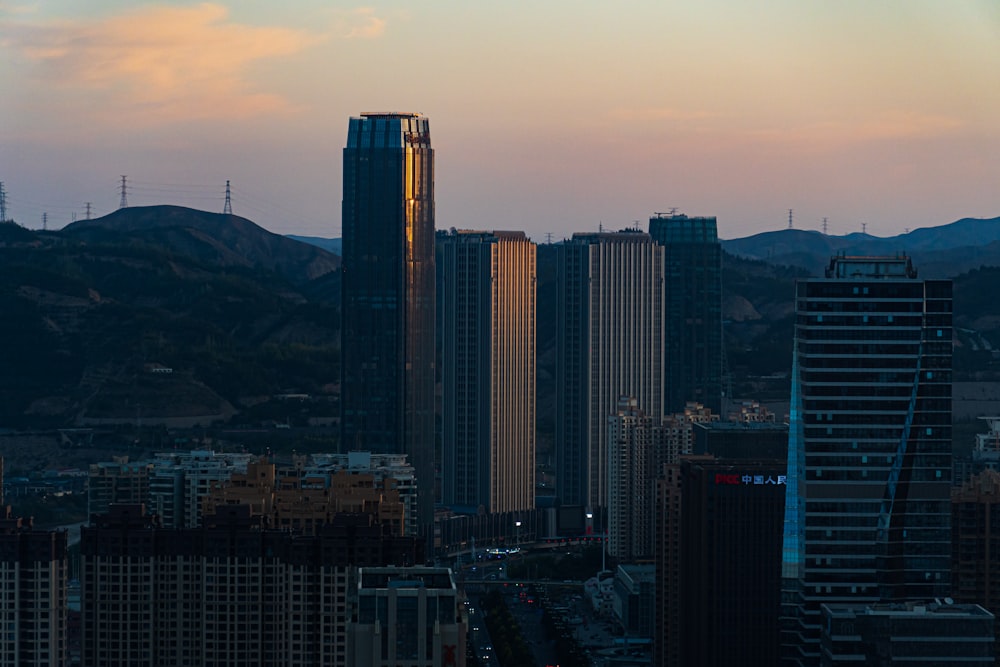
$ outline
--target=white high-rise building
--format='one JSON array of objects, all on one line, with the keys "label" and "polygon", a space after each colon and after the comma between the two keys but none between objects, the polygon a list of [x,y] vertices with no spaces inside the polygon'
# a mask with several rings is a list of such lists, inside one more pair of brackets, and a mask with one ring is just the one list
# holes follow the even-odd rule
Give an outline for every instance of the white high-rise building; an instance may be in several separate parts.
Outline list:
[{"label": "white high-rise building", "polygon": [[663,413],[663,247],[655,243],[649,235],[632,229],[620,232],[576,234],[558,247],[558,282],[557,333],[559,337],[557,369],[556,446],[559,497],[563,504],[581,504],[597,510],[608,503],[608,417],[615,414],[620,396],[634,396],[638,409],[659,420]]}]

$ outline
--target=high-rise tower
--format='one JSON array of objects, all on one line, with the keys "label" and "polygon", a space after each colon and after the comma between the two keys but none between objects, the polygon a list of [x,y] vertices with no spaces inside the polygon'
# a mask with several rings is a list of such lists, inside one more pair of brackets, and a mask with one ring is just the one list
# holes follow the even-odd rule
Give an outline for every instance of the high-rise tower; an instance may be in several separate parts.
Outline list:
[{"label": "high-rise tower", "polygon": [[821,603],[866,603],[932,599],[948,595],[950,576],[952,289],[950,280],[919,280],[908,257],[837,257],[832,259],[824,278],[797,282],[796,309],[782,571],[783,589],[782,653],[788,664],[819,665]]},{"label": "high-rise tower", "polygon": [[688,402],[699,402],[716,414],[722,414],[723,334],[722,329],[721,246],[717,233],[716,217],[691,217],[681,214],[657,214],[649,221],[649,232],[655,241],[664,247],[664,303],[663,310],[665,347],[664,356],[664,408],[667,413],[681,412]]},{"label": "high-rise tower", "polygon": [[495,513],[534,508],[536,369],[536,246],[521,232],[495,232],[455,231],[438,233],[437,255],[443,395],[442,410],[442,501],[449,505]]},{"label": "high-rise tower", "polygon": [[596,510],[608,506],[608,418],[616,414],[620,396],[634,397],[636,408],[651,416],[662,416],[663,249],[645,233],[628,230],[620,232],[576,234],[558,247],[558,291],[557,322],[559,340],[557,364],[556,449],[559,498],[565,504],[580,504]]},{"label": "high-rise tower", "polygon": [[361,449],[383,453],[406,453],[416,470],[418,489],[418,520],[425,527],[432,522],[435,484],[434,405],[435,372],[434,163],[427,117],[410,113],[366,113],[350,120],[347,145],[343,153],[343,257],[342,310],[341,447],[344,451]]}]

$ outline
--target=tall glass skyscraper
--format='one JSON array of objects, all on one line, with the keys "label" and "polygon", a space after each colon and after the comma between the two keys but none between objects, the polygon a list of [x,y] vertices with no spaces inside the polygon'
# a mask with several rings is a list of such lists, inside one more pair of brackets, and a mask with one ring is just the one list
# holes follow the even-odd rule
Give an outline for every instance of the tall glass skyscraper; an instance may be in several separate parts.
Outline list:
[{"label": "tall glass skyscraper", "polygon": [[907,257],[837,257],[832,259],[824,278],[799,281],[796,286],[796,312],[782,571],[783,588],[782,649],[786,665],[819,665],[821,603],[860,603],[931,599],[948,595],[950,580],[952,289],[950,280],[920,280]]},{"label": "tall glass skyscraper", "polygon": [[536,310],[536,245],[522,232],[439,231],[437,247],[443,399],[442,404],[442,499],[445,504],[475,513],[481,509],[492,514],[535,508]]},{"label": "tall glass skyscraper", "polygon": [[416,472],[418,488],[418,522],[425,527],[432,523],[435,486],[435,440],[434,407],[435,374],[434,159],[427,118],[411,113],[366,113],[350,120],[347,145],[343,153],[343,191],[342,214],[343,238],[341,424],[341,450],[366,450],[382,453],[406,453]]},{"label": "tall glass skyscraper", "polygon": [[683,411],[687,402],[695,401],[709,408],[716,414],[722,413],[723,338],[722,315],[721,245],[717,233],[716,217],[691,217],[681,214],[657,214],[649,220],[649,233],[656,242],[664,247],[664,396],[664,409],[667,414]]}]

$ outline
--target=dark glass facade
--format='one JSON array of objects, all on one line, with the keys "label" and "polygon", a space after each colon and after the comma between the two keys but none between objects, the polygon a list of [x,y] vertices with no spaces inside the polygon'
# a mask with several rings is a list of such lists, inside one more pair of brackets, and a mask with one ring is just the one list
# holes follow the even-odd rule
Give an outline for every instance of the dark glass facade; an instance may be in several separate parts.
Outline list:
[{"label": "dark glass facade", "polygon": [[433,159],[428,120],[418,114],[370,113],[350,119],[347,145],[343,153],[343,312],[341,400],[341,450],[365,450],[383,453],[406,453],[416,472],[418,488],[418,521],[425,526],[432,522],[435,481],[435,430],[434,426],[435,342],[434,197]]},{"label": "dark glass facade", "polygon": [[655,241],[664,247],[664,404],[666,414],[683,411],[687,402],[695,401],[709,408],[716,414],[722,413],[722,315],[721,246],[717,234],[716,217],[689,217],[685,215],[658,215],[650,219],[649,232]]},{"label": "dark glass facade", "polygon": [[789,664],[816,665],[819,661],[820,603],[887,602],[933,598],[949,594],[950,566],[952,293],[950,281],[919,280],[907,257],[839,257],[833,258],[824,278],[801,281],[796,285],[796,311],[783,561],[784,603],[783,636],[784,654]]},{"label": "dark glass facade", "polygon": [[781,584],[778,570],[781,556],[785,477],[783,461],[718,459],[709,455],[681,456],[680,463],[665,466],[658,502],[657,601],[659,634],[654,639],[654,666],[681,665],[688,667],[730,667],[734,665],[774,666],[779,654],[779,619]]}]

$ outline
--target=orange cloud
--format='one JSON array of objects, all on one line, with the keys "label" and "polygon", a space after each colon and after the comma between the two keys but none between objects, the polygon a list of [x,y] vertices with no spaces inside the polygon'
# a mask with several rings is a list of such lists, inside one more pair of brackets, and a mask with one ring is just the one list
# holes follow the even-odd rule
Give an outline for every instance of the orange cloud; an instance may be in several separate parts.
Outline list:
[{"label": "orange cloud", "polygon": [[153,6],[96,21],[65,21],[32,24],[6,22],[0,25],[0,32],[8,34],[4,46],[13,49],[49,85],[69,89],[78,108],[88,106],[106,118],[125,112],[132,118],[139,116],[148,122],[179,121],[225,117],[229,119],[289,111],[293,106],[280,95],[255,89],[246,71],[252,62],[294,54],[322,40],[321,35],[288,29],[235,24],[229,21],[226,7],[207,3],[188,7]]}]

